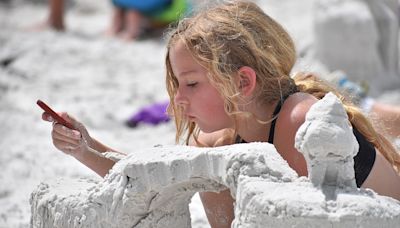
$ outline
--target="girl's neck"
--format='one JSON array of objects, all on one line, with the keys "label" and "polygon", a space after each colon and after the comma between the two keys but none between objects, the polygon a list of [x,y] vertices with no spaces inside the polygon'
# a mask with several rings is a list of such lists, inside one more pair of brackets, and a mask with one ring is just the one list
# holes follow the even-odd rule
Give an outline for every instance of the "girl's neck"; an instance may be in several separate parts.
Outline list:
[{"label": "girl's neck", "polygon": [[[254,114],[254,116],[248,117],[240,117],[239,120],[238,134],[239,134],[241,138],[247,142],[268,142],[269,130],[270,130],[273,112],[276,106],[276,102],[271,105],[265,105],[261,106],[260,104],[248,105],[244,111],[249,112]],[[260,123],[257,119],[261,121],[267,123]]]}]

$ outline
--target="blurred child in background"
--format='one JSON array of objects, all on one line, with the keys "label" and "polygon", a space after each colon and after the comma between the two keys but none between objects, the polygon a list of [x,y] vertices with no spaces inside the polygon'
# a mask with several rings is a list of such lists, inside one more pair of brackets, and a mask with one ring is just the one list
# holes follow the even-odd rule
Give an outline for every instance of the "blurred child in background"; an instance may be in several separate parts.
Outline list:
[{"label": "blurred child in background", "polygon": [[[190,11],[190,5],[188,0],[114,0],[112,1],[114,8],[110,27],[107,31],[108,35],[121,37],[126,40],[131,40],[152,31],[161,29],[178,20],[184,15]],[[66,27],[64,17],[65,0],[49,0],[48,11],[48,17],[45,22],[36,28],[40,30],[46,28],[53,29],[59,31],[64,31]]]},{"label": "blurred child in background", "polygon": [[113,0],[114,10],[111,26],[108,32],[111,35],[118,35],[124,39],[129,40],[134,39],[145,33],[150,32],[155,29],[163,28],[174,22],[178,21],[190,8],[187,0],[145,0],[147,1],[139,0]]}]

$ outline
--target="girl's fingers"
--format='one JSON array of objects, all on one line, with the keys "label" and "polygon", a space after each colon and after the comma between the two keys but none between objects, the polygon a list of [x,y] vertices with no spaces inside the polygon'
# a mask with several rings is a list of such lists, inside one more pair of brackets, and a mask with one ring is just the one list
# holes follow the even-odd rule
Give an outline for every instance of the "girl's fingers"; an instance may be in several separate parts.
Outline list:
[{"label": "girl's fingers", "polygon": [[53,143],[58,148],[64,152],[70,154],[75,152],[71,150],[71,147],[79,147],[80,149],[76,149],[75,153],[80,150],[83,147],[92,147],[93,141],[90,136],[85,127],[85,126],[78,121],[67,113],[65,112],[60,112],[56,114],[58,114],[74,127],[71,129],[59,123],[53,122],[53,129],[52,133]]},{"label": "girl's fingers", "polygon": [[66,137],[73,139],[80,140],[82,136],[80,132],[76,130],[70,129],[63,125],[56,123],[55,123],[53,127],[53,131],[58,133],[58,134],[63,136]]},{"label": "girl's fingers", "polygon": [[82,128],[84,128],[84,126],[72,116],[70,115],[66,112],[59,112],[58,114],[68,122],[72,124],[74,128],[80,131],[82,131]]},{"label": "girl's fingers", "polygon": [[54,120],[48,113],[44,112],[43,114],[42,112],[42,119],[49,122],[53,122]]},{"label": "girl's fingers", "polygon": [[91,141],[91,138],[86,128],[82,123],[78,121],[72,116],[65,112],[61,112],[63,113],[59,113],[65,120],[73,125],[74,129],[75,129],[81,133],[81,137],[85,139],[86,140]]},{"label": "girl's fingers", "polygon": [[66,120],[70,122],[71,123],[77,122],[76,119],[71,116],[66,112],[58,112],[58,114]]},{"label": "girl's fingers", "polygon": [[[65,123],[68,128],[73,129],[80,129],[75,126],[80,126],[82,125],[73,118],[69,117],[69,115],[65,112],[57,112],[57,113],[63,120],[67,122],[68,123]],[[44,121],[53,122],[53,126],[56,122],[57,124],[57,119],[54,119],[49,113],[45,112],[43,113],[42,114],[42,118]]]},{"label": "girl's fingers", "polygon": [[56,144],[54,145],[61,143],[68,143],[68,144],[73,146],[77,146],[81,144],[81,140],[75,139],[70,138],[53,131],[52,134],[53,144]]},{"label": "girl's fingers", "polygon": [[71,155],[78,152],[80,150],[81,146],[79,145],[72,145],[69,143],[63,142],[61,141],[54,144],[56,148],[62,151],[67,154],[71,154]]}]

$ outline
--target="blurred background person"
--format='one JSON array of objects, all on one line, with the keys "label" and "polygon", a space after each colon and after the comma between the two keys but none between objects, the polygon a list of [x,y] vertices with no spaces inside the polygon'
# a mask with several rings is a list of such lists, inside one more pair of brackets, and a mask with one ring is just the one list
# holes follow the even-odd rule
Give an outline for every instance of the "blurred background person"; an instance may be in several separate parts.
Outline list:
[{"label": "blurred background person", "polygon": [[190,10],[190,6],[187,0],[145,0],[147,1],[139,0],[113,0],[112,2],[114,6],[112,21],[107,34],[113,35],[117,35],[124,39],[129,40],[134,39],[142,35],[158,29],[167,27],[169,24],[177,21]]},{"label": "blurred background person", "polygon": [[[110,25],[106,33],[107,35],[120,37],[126,40],[131,40],[143,35],[157,31],[166,27],[171,23],[175,22],[190,11],[191,7],[188,0],[145,0],[112,0],[113,8],[113,13]],[[58,31],[63,31],[66,29],[65,20],[65,0],[49,0],[48,5],[48,15],[46,21],[34,27],[35,30],[52,29]]]}]

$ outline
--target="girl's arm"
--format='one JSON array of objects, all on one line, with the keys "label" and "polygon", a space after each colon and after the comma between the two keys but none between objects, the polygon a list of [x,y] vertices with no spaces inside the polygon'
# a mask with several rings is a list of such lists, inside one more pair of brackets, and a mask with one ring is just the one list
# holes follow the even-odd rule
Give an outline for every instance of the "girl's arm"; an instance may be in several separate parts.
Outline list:
[{"label": "girl's arm", "polygon": [[97,151],[101,153],[108,152],[112,152],[124,155],[127,155],[124,153],[120,152],[105,145],[97,140],[98,139],[92,138],[92,145],[90,145],[90,147]]},{"label": "girl's arm", "polygon": [[[213,192],[200,192],[199,194],[209,223],[212,228],[230,228],[232,222],[234,218],[234,201],[230,193],[229,189],[217,193]],[[219,131],[207,134],[202,133],[199,137],[200,146],[193,140],[188,144],[192,146],[205,147],[203,146],[211,147],[215,147],[227,145],[232,141],[226,136],[229,130],[221,130]]]},{"label": "girl's arm", "polygon": [[97,151],[89,147],[87,147],[80,153],[78,153],[72,156],[86,166],[91,169],[95,172],[102,177],[104,177],[107,173],[108,175],[109,170],[114,166],[115,162],[107,158],[103,155]]},{"label": "girl's arm", "polygon": [[230,228],[231,224],[234,219],[234,201],[229,190],[225,190],[218,193],[212,192],[203,192],[199,193],[200,197],[206,213],[209,223],[212,228]]},{"label": "girl's arm", "polygon": [[385,159],[381,153],[377,149],[376,158],[374,164],[367,178],[364,182],[361,187],[364,188],[368,188],[373,189],[376,193],[394,198],[400,201],[400,177],[398,173],[394,169],[392,165]]},{"label": "girl's arm", "polygon": [[58,113],[66,120],[73,125],[74,129],[67,128],[67,127],[57,123],[46,113],[43,113],[42,118],[43,120],[53,122],[53,128],[51,133],[53,142],[56,148],[65,153],[72,156],[85,165],[94,171],[98,174],[103,177],[108,173],[115,163],[115,162],[105,157],[102,153],[109,151],[116,152],[116,151],[106,146],[90,136],[85,126],[74,118],[70,116],[66,113]]}]

